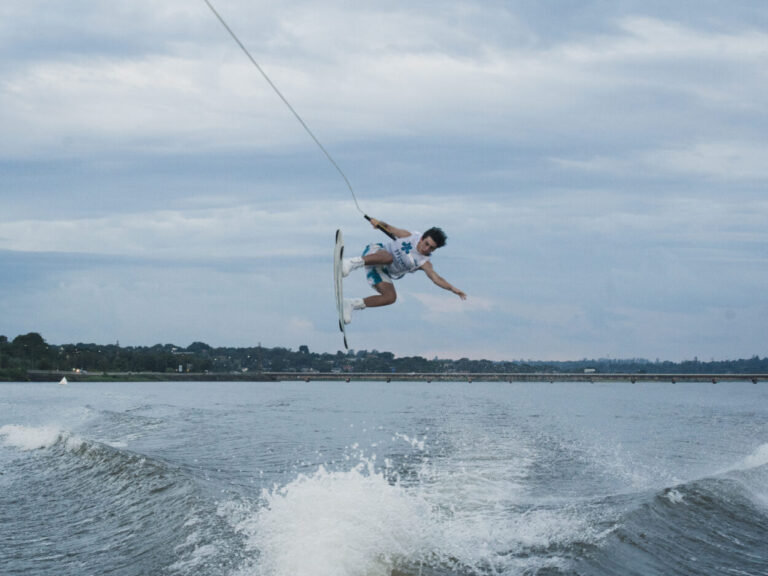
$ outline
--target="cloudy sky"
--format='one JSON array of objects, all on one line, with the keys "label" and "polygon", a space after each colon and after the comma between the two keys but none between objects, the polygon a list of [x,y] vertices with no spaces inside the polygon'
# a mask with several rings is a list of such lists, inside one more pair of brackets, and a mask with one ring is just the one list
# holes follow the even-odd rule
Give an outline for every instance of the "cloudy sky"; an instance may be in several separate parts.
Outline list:
[{"label": "cloudy sky", "polygon": [[[703,0],[544,2],[538,0],[410,2],[211,0],[242,41],[344,170],[365,212],[406,229],[443,226],[450,240],[432,259],[436,270],[470,296],[466,303],[416,273],[397,282],[399,301],[392,307],[360,312],[348,328],[352,349],[387,350],[403,355],[504,359],[655,358],[674,360],[768,356],[768,5],[762,0],[727,3]],[[135,345],[208,343],[215,346],[309,346],[313,352],[335,352],[342,347],[333,298],[331,254],[336,227],[344,230],[348,253],[385,238],[361,218],[341,177],[201,0],[110,0],[13,0],[0,7],[0,335],[40,332],[49,343],[91,342]],[[358,271],[344,282],[349,297],[371,292]]]}]

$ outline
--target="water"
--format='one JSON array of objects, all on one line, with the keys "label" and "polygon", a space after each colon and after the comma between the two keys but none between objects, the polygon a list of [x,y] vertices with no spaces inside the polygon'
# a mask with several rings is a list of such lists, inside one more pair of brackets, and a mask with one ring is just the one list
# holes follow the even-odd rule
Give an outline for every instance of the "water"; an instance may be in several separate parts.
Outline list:
[{"label": "water", "polygon": [[0,573],[44,575],[385,576],[559,575],[768,574],[768,390],[761,384],[498,383],[218,383],[0,384]]}]

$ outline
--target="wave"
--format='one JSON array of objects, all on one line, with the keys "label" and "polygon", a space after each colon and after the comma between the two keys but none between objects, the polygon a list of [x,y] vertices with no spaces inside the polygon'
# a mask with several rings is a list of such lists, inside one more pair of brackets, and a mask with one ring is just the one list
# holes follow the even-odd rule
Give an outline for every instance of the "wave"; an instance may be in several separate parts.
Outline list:
[{"label": "wave", "polygon": [[745,459],[731,472],[676,485],[652,493],[649,500],[639,497],[638,504],[629,507],[617,521],[617,527],[599,544],[575,559],[576,571],[599,574],[654,575],[659,574],[702,575],[733,573],[758,576],[768,573],[768,549],[765,545],[765,536],[768,532],[768,511],[760,502],[762,496],[753,489],[758,486],[764,489],[768,475],[768,461],[765,457],[766,444]]},{"label": "wave", "polygon": [[[221,497],[226,485],[205,482],[189,467],[132,451],[117,442],[104,443],[54,426],[0,426],[0,445],[19,454],[3,481],[0,509],[5,531],[15,535],[11,548],[0,549],[0,565],[40,575],[117,572],[129,576],[149,573],[192,576],[353,576],[457,576],[539,574],[641,575],[738,573],[755,575],[768,573],[768,557],[763,540],[768,527],[765,487],[768,474],[768,444],[760,445],[728,470],[714,476],[657,489],[599,498],[532,499],[525,489],[532,465],[541,455],[522,443],[503,453],[496,444],[483,451],[476,445],[446,457],[431,456],[424,440],[395,435],[421,457],[400,460],[392,453],[381,461],[359,453],[299,475],[248,498],[249,492]],[[127,422],[121,430],[134,434],[133,424]]]},{"label": "wave", "polygon": [[25,451],[48,448],[58,443],[63,442],[67,444],[70,448],[75,448],[82,442],[79,438],[59,428],[50,426],[36,427],[32,427],[17,425],[5,425],[0,428],[0,438],[5,446],[20,449]]},{"label": "wave", "polygon": [[[237,576],[342,576],[353,575],[380,576],[445,575],[455,576],[541,574],[641,575],[738,573],[755,575],[768,573],[768,556],[763,541],[768,528],[768,517],[755,498],[752,485],[765,485],[765,446],[760,446],[740,463],[740,471],[653,490],[593,499],[552,501],[546,504],[500,500],[496,478],[484,477],[481,469],[470,474],[435,469],[437,463],[428,464],[415,483],[411,474],[403,485],[388,458],[385,468],[376,467],[375,459],[362,459],[348,470],[330,470],[322,466],[289,482],[264,491],[257,502],[227,502],[219,511],[245,540],[249,560],[236,572]],[[512,489],[519,478],[512,477]],[[457,492],[457,482],[465,485]]]},{"label": "wave", "polygon": [[389,576],[393,565],[426,560],[424,551],[433,549],[434,530],[429,521],[430,509],[427,503],[411,496],[399,485],[390,483],[383,473],[376,472],[371,463],[362,463],[348,471],[329,471],[322,467],[311,475],[300,475],[287,485],[265,491],[255,511],[250,507],[241,508],[231,505],[225,510],[238,531],[245,536],[248,548],[258,554],[258,562],[241,573],[274,576],[312,574],[316,576],[358,574]]},{"label": "wave", "polygon": [[228,502],[220,512],[244,538],[253,560],[238,572],[238,576],[350,576],[355,575],[378,576],[428,574],[454,575],[513,574],[562,566],[565,553],[574,543],[595,542],[601,537],[590,514],[576,508],[541,507],[536,509],[501,507],[493,490],[487,491],[487,506],[482,505],[482,487],[467,507],[454,501],[455,491],[444,483],[458,481],[457,476],[438,480],[432,472],[427,483],[401,484],[393,470],[377,468],[374,461],[364,459],[347,470],[329,470],[322,465],[313,473],[300,475],[290,482],[263,492],[258,502]]},{"label": "wave", "polygon": [[184,468],[149,456],[86,438],[56,427],[0,426],[0,440],[3,445],[20,452],[7,476],[0,500],[5,530],[14,535],[11,545],[0,550],[0,565],[7,565],[13,573],[34,573],[42,576],[116,571],[127,576],[154,573],[194,575],[225,575],[233,570],[238,558],[237,541],[228,525],[217,515],[215,503],[210,502]]}]

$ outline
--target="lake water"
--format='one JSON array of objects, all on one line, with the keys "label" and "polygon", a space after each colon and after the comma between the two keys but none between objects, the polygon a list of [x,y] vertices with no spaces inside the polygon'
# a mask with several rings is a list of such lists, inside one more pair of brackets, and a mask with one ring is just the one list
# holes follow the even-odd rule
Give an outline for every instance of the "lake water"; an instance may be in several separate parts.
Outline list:
[{"label": "lake water", "polygon": [[583,383],[296,383],[142,383],[0,384],[0,574],[15,575],[383,576],[558,575],[768,574],[768,388],[762,383],[677,384]]}]

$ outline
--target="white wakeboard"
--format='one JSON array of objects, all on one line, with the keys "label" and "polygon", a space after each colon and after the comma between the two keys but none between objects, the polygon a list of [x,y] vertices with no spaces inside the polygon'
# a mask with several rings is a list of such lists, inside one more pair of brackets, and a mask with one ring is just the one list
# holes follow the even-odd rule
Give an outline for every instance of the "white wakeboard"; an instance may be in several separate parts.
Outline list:
[{"label": "white wakeboard", "polygon": [[336,232],[334,255],[334,285],[336,302],[338,315],[339,327],[343,335],[345,349],[348,349],[347,339],[343,314],[343,288],[342,261],[344,249],[343,239],[341,230],[339,228]]}]

